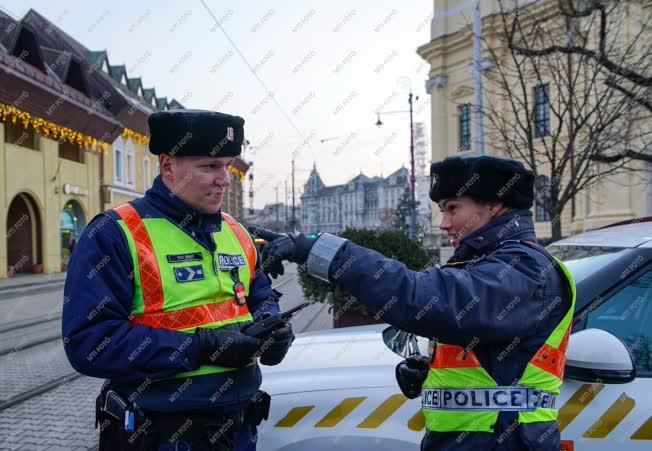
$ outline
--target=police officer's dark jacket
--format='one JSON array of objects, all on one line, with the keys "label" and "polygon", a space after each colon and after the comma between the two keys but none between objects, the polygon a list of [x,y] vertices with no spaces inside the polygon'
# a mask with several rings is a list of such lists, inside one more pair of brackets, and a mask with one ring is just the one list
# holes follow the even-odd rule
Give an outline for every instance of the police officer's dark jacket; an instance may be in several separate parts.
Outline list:
[{"label": "police officer's dark jacket", "polygon": [[[462,239],[451,260],[443,268],[431,268],[420,272],[408,270],[404,264],[349,242],[342,246],[330,265],[328,278],[339,287],[350,293],[371,309],[372,313],[381,312],[384,321],[405,331],[451,344],[473,349],[482,365],[499,385],[510,386],[523,372],[526,365],[569,309],[571,300],[566,283],[545,251],[534,249],[520,241],[536,241],[531,210],[517,210],[494,220]],[[560,449],[557,422],[515,424],[516,413],[501,412],[493,433],[443,433],[427,432],[421,449],[434,450],[484,450]],[[394,298],[400,302],[390,302]]]},{"label": "police officer's dark jacket", "polygon": [[[185,378],[155,381],[183,371],[189,371],[198,368],[199,354],[198,344],[193,334],[131,325],[129,319],[133,294],[133,267],[132,260],[124,235],[117,224],[109,216],[110,212],[93,219],[85,229],[77,244],[69,265],[64,291],[63,324],[64,349],[72,366],[82,374],[110,379],[112,386],[126,397],[136,396],[140,407],[156,411],[183,410],[216,406],[231,406],[235,408],[253,395],[261,384],[260,369],[256,364],[233,372],[194,377],[190,385]],[[164,217],[176,223],[210,252],[214,252],[216,246],[210,235],[222,227],[221,213],[209,215],[199,213],[172,194],[158,176],[144,197],[132,203],[142,217]],[[269,278],[258,269],[251,285],[248,306],[255,318],[264,312],[279,313],[278,293],[272,290]],[[219,397],[213,396],[218,387],[223,387]]]}]

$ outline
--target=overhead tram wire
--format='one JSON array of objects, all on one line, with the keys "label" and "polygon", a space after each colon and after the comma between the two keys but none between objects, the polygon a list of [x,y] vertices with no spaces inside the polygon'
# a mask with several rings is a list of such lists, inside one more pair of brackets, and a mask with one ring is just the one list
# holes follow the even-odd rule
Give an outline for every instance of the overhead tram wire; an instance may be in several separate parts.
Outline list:
[{"label": "overhead tram wire", "polygon": [[244,62],[252,74],[264,90],[266,95],[270,97],[277,108],[302,140],[303,143],[307,139],[276,99],[264,82],[258,75],[244,55],[226,32],[213,13],[204,0],[200,0],[202,4],[226,38]]}]

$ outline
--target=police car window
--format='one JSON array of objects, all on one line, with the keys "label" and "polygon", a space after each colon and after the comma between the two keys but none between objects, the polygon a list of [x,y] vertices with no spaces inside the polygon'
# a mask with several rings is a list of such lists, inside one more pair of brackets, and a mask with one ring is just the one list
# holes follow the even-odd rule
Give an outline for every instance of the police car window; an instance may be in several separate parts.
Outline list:
[{"label": "police car window", "polygon": [[634,358],[637,372],[652,372],[652,269],[647,272],[622,289],[591,312],[587,319],[587,328],[599,328],[611,333],[619,338],[626,344]]},{"label": "police car window", "polygon": [[575,283],[578,283],[594,272],[600,269],[619,258],[627,250],[626,248],[593,246],[567,246],[551,245],[546,248],[553,256],[564,262],[573,276]]}]

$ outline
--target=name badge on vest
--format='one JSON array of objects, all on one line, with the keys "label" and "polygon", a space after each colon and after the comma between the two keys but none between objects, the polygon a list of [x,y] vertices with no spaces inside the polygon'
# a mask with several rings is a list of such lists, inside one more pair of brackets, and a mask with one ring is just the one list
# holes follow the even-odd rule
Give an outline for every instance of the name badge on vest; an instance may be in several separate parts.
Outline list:
[{"label": "name badge on vest", "polygon": [[244,267],[246,266],[246,261],[242,255],[218,254],[218,263],[220,270],[225,271],[230,271],[235,268]]},{"label": "name badge on vest", "polygon": [[201,265],[197,265],[195,266],[188,266],[184,267],[174,268],[175,279],[179,282],[188,282],[201,280],[206,279]]},{"label": "name badge on vest", "polygon": [[202,257],[201,253],[189,253],[187,254],[167,255],[166,258],[169,263],[178,263],[194,261],[201,261]]}]

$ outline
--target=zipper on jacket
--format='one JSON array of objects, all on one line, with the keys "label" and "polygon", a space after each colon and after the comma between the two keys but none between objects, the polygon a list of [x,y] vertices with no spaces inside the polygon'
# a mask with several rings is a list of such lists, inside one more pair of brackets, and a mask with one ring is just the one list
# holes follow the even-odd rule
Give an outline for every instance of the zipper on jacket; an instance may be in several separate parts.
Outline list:
[{"label": "zipper on jacket", "polygon": [[209,234],[210,239],[214,245],[215,248],[214,251],[209,251],[211,255],[211,259],[213,267],[213,270],[215,277],[217,285],[217,293],[219,293],[221,289],[221,287],[219,279],[219,271],[218,264],[215,258],[215,255],[217,251],[217,245],[213,235],[214,231]]}]

